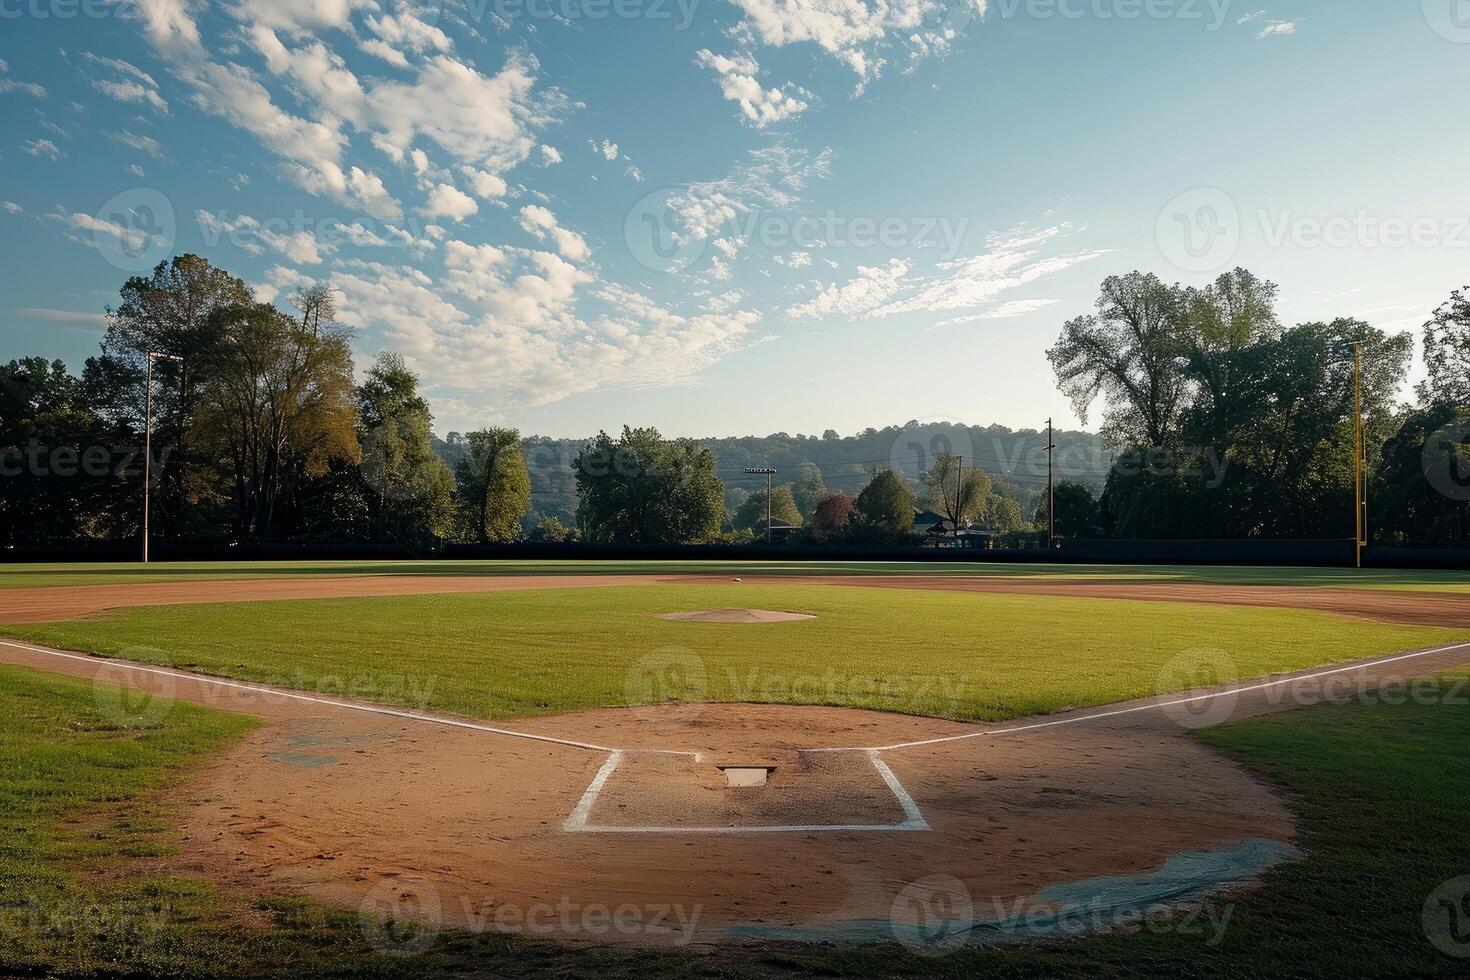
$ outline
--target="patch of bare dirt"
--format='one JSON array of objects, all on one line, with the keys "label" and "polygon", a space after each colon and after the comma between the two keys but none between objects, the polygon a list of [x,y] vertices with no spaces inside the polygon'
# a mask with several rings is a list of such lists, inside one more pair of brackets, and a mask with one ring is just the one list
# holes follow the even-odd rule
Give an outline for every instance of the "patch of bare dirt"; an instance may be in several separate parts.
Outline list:
[{"label": "patch of bare dirt", "polygon": [[715,610],[656,614],[658,619],[673,621],[711,623],[734,623],[757,624],[790,622],[811,620],[817,618],[808,614],[745,608],[725,608]]}]

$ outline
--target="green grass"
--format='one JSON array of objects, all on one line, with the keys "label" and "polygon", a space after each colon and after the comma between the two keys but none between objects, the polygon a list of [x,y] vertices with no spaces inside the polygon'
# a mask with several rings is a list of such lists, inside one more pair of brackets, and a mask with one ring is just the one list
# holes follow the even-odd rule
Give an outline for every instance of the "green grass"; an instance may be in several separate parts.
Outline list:
[{"label": "green grass", "polygon": [[396,574],[452,576],[469,575],[584,574],[876,575],[917,573],[932,575],[1047,577],[1117,582],[1285,585],[1427,591],[1470,592],[1470,572],[1436,570],[1128,565],[1043,565],[1010,563],[924,562],[539,561],[351,561],[139,563],[61,563],[0,565],[0,589],[11,588],[331,575]]},{"label": "green grass", "polygon": [[[1147,695],[1170,689],[1443,644],[1466,637],[1465,631],[1371,623],[1319,612],[1252,607],[745,583],[741,585],[647,586],[133,608],[106,619],[5,627],[6,633],[43,644],[164,664],[215,674],[486,718],[500,718],[624,704],[648,697],[852,706],[967,720],[996,720]],[[815,621],[762,625],[710,624],[661,621],[651,613],[745,606],[812,613]],[[648,688],[649,671],[671,662],[690,680],[688,688]],[[1191,674],[1203,651],[1222,651],[1228,668],[1207,678]]]},{"label": "green grass", "polygon": [[300,900],[239,895],[165,872],[169,813],[156,794],[179,780],[189,762],[227,745],[249,722],[179,705],[154,727],[138,729],[107,718],[88,684],[0,666],[0,973],[70,976],[285,977],[389,976],[758,977],[826,976],[891,977],[1311,978],[1464,976],[1464,963],[1437,952],[1419,927],[1424,900],[1443,881],[1470,871],[1470,822],[1464,818],[1470,779],[1463,752],[1470,739],[1470,709],[1461,703],[1321,705],[1202,733],[1202,738],[1280,786],[1299,818],[1306,859],[1269,871],[1257,892],[1212,897],[1205,905],[1224,933],[1185,914],[1157,919],[1143,932],[917,957],[896,946],[848,948],[776,946],[726,950],[719,957],[564,948],[493,936],[441,935],[427,954],[387,959],[366,946],[357,916]]}]

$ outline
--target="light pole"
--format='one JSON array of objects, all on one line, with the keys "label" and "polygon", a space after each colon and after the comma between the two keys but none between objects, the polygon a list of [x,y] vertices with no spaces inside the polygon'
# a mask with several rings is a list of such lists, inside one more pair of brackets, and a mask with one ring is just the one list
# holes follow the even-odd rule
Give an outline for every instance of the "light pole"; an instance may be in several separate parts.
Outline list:
[{"label": "light pole", "polygon": [[771,542],[772,486],[772,477],[778,470],[767,467],[745,467],[744,473],[754,475],[765,475],[767,484],[766,503],[766,541],[769,546]]},{"label": "light pole", "polygon": [[182,357],[149,350],[146,354],[145,435],[144,472],[142,526],[142,563],[149,562],[149,538],[151,459],[151,424],[152,376],[154,359],[163,359],[183,364]]},{"label": "light pole", "polygon": [[1048,501],[1048,550],[1054,550],[1056,546],[1054,503],[1054,475],[1053,456],[1055,448],[1053,433],[1053,421],[1050,417],[1047,422],[1048,430],[1047,444],[1048,462],[1048,481],[1047,485]]}]

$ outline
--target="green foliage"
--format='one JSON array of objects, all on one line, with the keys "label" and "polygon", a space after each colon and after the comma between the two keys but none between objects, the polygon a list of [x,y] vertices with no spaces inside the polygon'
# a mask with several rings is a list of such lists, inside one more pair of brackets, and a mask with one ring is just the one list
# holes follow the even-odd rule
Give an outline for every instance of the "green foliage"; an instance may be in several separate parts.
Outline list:
[{"label": "green foliage", "polygon": [[877,472],[856,499],[853,512],[854,530],[867,537],[878,540],[891,541],[898,540],[911,532],[916,511],[914,496],[905,481],[893,470],[885,469]]},{"label": "green foliage", "polygon": [[[766,491],[763,487],[749,495],[733,515],[732,523],[735,530],[747,529],[764,532],[767,519],[767,506]],[[794,497],[792,485],[773,486],[770,497],[770,519],[773,525],[800,526],[803,522],[803,516]]]},{"label": "green foliage", "polygon": [[467,451],[456,470],[457,490],[470,535],[480,543],[507,542],[517,540],[521,534],[521,522],[530,505],[530,486],[519,434],[515,429],[489,428],[469,433],[465,437]]},{"label": "green foliage", "polygon": [[588,541],[601,542],[706,544],[719,536],[723,514],[723,484],[716,475],[713,454],[689,439],[664,440],[656,429],[625,429],[616,442],[603,431],[574,460],[579,501],[578,520]]},{"label": "green foliage", "polygon": [[[1055,485],[1054,492],[1056,511],[1056,536],[1064,538],[1091,538],[1101,535],[1099,505],[1096,497],[1087,486],[1069,481],[1061,481]],[[1035,528],[1042,533],[1049,529],[1047,497],[1040,497],[1033,521]]]},{"label": "green foliage", "polygon": [[991,494],[991,480],[987,474],[973,467],[965,467],[963,458],[953,453],[941,453],[936,456],[932,467],[919,476],[923,492],[919,499],[920,505],[944,517],[952,531],[986,516]]},{"label": "green foliage", "polygon": [[555,517],[546,517],[537,523],[529,536],[530,541],[544,543],[569,543],[578,540],[577,530],[564,524]]},{"label": "green foliage", "polygon": [[362,449],[360,472],[367,508],[368,538],[420,546],[452,535],[454,523],[454,475],[434,451],[430,406],[418,391],[418,378],[396,354],[382,352],[357,391],[359,437]]},{"label": "green foliage", "polygon": [[818,505],[828,492],[820,470],[812,463],[805,467],[806,475],[791,486],[793,499],[802,521],[810,520]]},{"label": "green foliage", "polygon": [[1417,388],[1421,401],[1427,404],[1451,404],[1470,409],[1470,287],[1455,291],[1447,302],[1437,310],[1425,326],[1424,357],[1427,377]]}]

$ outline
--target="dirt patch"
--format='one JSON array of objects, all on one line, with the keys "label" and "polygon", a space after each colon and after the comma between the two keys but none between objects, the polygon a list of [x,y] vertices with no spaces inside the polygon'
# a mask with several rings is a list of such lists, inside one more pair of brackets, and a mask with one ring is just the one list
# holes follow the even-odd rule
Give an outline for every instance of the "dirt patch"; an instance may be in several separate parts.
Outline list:
[{"label": "dirt patch", "polygon": [[[1146,702],[1045,719],[1051,727],[977,726],[848,709],[749,705],[685,705],[588,711],[506,725],[524,733],[649,754],[612,768],[608,751],[518,738],[227,687],[209,679],[165,675],[95,658],[64,659],[0,642],[0,660],[53,670],[266,718],[267,723],[206,768],[183,792],[182,848],[169,867],[264,892],[302,894],[344,908],[386,912],[404,898],[443,927],[510,930],[563,940],[651,944],[720,943],[748,928],[831,930],[844,923],[886,921],[907,887],[938,874],[963,883],[978,909],[1006,908],[1050,888],[1098,877],[1150,873],[1181,853],[1221,851],[1251,841],[1289,841],[1295,832],[1289,813],[1264,785],[1190,736],[1190,728],[1288,707],[1294,699],[1255,689],[1231,697],[1223,710],[1192,715]],[[693,833],[686,828],[775,824],[890,824],[905,817],[903,805],[863,747],[886,746],[880,757],[923,816],[924,830]],[[1355,689],[1421,675],[1470,660],[1470,646],[1409,661],[1357,667],[1337,675]],[[774,765],[768,787],[732,790],[720,779],[719,764]],[[590,823],[610,832],[566,832],[565,823],[584,803]],[[609,910],[622,910],[621,926],[608,928]],[[854,749],[823,757],[814,749]]]},{"label": "dirt patch", "polygon": [[671,621],[713,623],[730,623],[755,624],[788,622],[812,620],[817,617],[807,614],[744,608],[725,608],[716,610],[657,614],[657,618]]},{"label": "dirt patch", "polygon": [[669,576],[645,575],[570,575],[440,576],[430,575],[373,575],[306,577],[250,580],[202,581],[7,589],[0,592],[0,624],[73,620],[93,617],[114,609],[143,606],[330,598],[343,598],[521,590],[592,588],[656,584],[671,581]]}]

